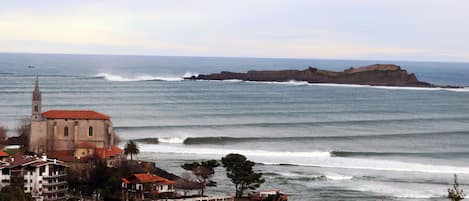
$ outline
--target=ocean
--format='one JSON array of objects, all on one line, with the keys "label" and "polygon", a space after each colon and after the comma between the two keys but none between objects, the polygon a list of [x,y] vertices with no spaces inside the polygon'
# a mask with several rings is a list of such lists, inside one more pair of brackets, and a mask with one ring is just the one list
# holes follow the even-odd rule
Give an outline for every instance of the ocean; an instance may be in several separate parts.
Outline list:
[{"label": "ocean", "polygon": [[[43,110],[56,109],[90,109],[111,115],[116,131],[123,140],[150,138],[158,139],[160,143],[140,142],[138,159],[154,161],[162,168],[181,175],[183,163],[195,160],[218,159],[229,153],[241,153],[257,163],[256,170],[263,172],[266,182],[260,189],[279,189],[288,194],[291,200],[446,200],[447,190],[453,180],[453,174],[457,174],[463,188],[469,190],[469,89],[430,89],[321,84],[309,84],[301,82],[269,83],[230,81],[187,81],[181,77],[205,73],[214,73],[224,70],[240,72],[265,69],[303,69],[309,66],[333,70],[342,70],[347,68],[379,63],[394,63],[416,74],[420,80],[435,84],[469,86],[469,63],[295,59],[183,57],[39,54],[4,54],[0,55],[0,123],[11,129],[15,127],[19,120],[31,114],[31,95],[34,85],[35,76],[38,75],[43,96]],[[223,168],[218,168],[214,180],[218,182],[218,187],[208,187],[208,194],[233,194],[235,188],[226,177]]]}]

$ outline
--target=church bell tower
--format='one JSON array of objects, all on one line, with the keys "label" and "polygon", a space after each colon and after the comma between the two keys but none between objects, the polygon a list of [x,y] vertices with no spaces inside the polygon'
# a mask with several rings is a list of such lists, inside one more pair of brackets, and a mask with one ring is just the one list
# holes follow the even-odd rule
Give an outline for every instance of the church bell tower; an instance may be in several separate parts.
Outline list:
[{"label": "church bell tower", "polygon": [[42,100],[41,93],[39,87],[39,81],[37,76],[36,75],[36,80],[35,87],[32,98],[32,115],[31,120],[40,120],[42,119],[41,112],[41,104]]}]

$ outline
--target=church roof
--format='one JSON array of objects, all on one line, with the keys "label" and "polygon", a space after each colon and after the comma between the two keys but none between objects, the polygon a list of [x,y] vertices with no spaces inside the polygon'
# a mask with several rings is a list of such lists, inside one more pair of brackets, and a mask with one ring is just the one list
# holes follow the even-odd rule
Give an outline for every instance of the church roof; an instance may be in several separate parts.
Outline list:
[{"label": "church roof", "polygon": [[88,110],[50,110],[41,114],[43,116],[49,119],[79,119],[98,120],[110,120],[110,116],[94,111]]}]

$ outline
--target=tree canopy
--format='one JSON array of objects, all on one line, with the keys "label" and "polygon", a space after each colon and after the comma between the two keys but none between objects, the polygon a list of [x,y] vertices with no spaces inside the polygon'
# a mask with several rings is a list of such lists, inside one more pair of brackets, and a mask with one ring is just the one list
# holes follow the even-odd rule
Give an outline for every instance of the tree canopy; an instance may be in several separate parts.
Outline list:
[{"label": "tree canopy", "polygon": [[235,196],[239,198],[243,196],[245,190],[249,189],[250,190],[254,190],[258,188],[261,184],[265,182],[265,181],[262,177],[263,174],[259,172],[255,172],[253,168],[254,168],[255,164],[254,162],[249,160],[244,156],[239,154],[235,154],[231,153],[222,158],[221,162],[226,169],[227,175],[235,185]]},{"label": "tree canopy", "polygon": [[202,186],[203,187],[201,190],[201,195],[204,195],[204,190],[207,185],[214,186],[216,185],[216,182],[210,180],[213,176],[215,173],[215,168],[221,165],[215,160],[208,160],[206,161],[187,163],[181,166],[184,169],[192,172],[196,177],[198,181]]}]

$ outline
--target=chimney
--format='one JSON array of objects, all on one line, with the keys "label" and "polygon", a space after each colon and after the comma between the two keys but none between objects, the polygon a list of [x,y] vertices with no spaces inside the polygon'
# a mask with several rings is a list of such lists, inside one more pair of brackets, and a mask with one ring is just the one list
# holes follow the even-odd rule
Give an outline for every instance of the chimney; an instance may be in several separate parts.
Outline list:
[{"label": "chimney", "polygon": [[40,160],[44,161],[47,161],[47,155],[45,153],[42,155],[42,159]]}]

